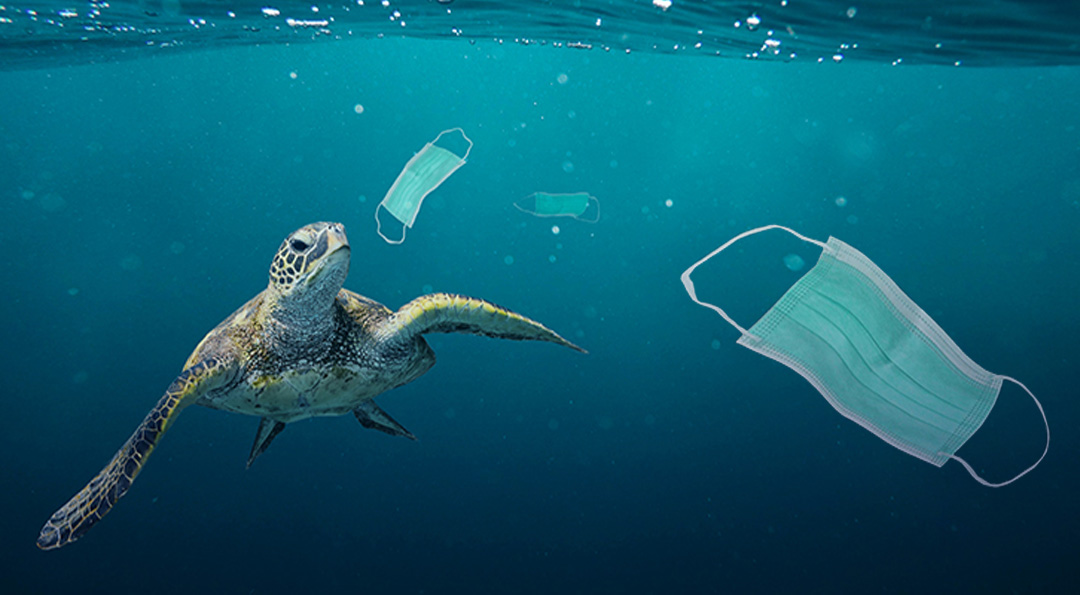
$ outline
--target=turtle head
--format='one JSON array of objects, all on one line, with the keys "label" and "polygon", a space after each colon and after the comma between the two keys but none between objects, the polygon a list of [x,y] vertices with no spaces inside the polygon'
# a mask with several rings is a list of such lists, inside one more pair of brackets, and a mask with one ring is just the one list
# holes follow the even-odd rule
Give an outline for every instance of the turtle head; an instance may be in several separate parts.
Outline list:
[{"label": "turtle head", "polygon": [[278,295],[281,301],[300,303],[311,309],[322,302],[331,303],[343,285],[348,272],[350,260],[350,248],[342,223],[318,222],[304,226],[287,236],[276,253],[270,267],[269,284],[270,290]]}]

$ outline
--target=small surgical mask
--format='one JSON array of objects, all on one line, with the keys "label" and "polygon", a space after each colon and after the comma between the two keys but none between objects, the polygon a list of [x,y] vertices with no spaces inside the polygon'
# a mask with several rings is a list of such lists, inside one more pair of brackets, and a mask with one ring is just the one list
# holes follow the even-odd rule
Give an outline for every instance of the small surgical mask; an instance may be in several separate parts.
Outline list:
[{"label": "small surgical mask", "polygon": [[[1046,455],[1051,437],[1043,408],[1028,388],[1015,379],[987,372],[963,353],[947,334],[878,267],[859,251],[833,237],[824,244],[781,226],[771,225],[739,234],[684,271],[680,278],[692,301],[714,310],[741,333],[738,343],[787,366],[806,378],[836,410],[902,451],[939,467],[951,459],[958,461],[981,484],[992,487],[1007,485],[1034,469]],[[720,307],[698,300],[690,275],[701,265],[742,238],[771,229],[780,229],[823,249],[819,261],[752,327],[744,330]],[[995,404],[1004,380],[1017,384],[1034,399],[1046,427],[1046,447],[1037,461],[1018,475],[1003,483],[991,483],[980,477],[968,463],[954,454],[981,426]]]},{"label": "small surgical mask", "polygon": [[513,204],[516,208],[526,213],[540,217],[570,217],[588,223],[596,223],[599,219],[599,200],[585,192],[560,194],[556,194],[541,192],[536,192]]},{"label": "small surgical mask", "polygon": [[[413,226],[423,200],[461,166],[465,164],[473,144],[461,128],[453,128],[442,132],[433,140],[427,144],[409,160],[375,211],[378,234],[388,243],[399,244],[404,241],[407,229]],[[379,216],[379,208],[384,209],[403,225],[401,239],[393,240],[382,233]],[[469,146],[461,157],[452,151],[437,144],[443,136],[457,131]]]}]

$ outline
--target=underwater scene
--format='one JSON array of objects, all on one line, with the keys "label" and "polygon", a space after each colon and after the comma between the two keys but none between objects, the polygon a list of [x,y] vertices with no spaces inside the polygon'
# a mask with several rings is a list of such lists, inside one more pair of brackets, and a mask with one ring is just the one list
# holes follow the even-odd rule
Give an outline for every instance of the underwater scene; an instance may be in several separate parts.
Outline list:
[{"label": "underwater scene", "polygon": [[1073,504],[1080,481],[1080,402],[1074,380],[1080,356],[1080,8],[1067,2],[948,0],[588,1],[350,0],[334,2],[20,0],[0,4],[0,227],[4,401],[0,423],[0,592],[13,593],[1073,593],[1080,584],[1080,521]]}]

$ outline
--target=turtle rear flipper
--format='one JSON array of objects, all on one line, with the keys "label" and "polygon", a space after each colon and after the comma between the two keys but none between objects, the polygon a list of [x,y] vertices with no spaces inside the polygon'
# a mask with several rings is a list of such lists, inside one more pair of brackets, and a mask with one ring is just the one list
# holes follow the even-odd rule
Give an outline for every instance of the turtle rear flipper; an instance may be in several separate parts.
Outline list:
[{"label": "turtle rear flipper", "polygon": [[246,464],[246,468],[250,468],[254,461],[265,451],[276,436],[284,429],[286,424],[282,422],[263,417],[260,422],[253,445]]},{"label": "turtle rear flipper", "polygon": [[37,540],[37,546],[45,550],[59,548],[78,539],[105,515],[127,491],[164,433],[169,428],[180,412],[208,390],[215,388],[227,366],[216,360],[207,360],[188,368],[176,378],[154,408],[149,412],[140,425],[107,465],[84,488],[53,514],[43,527]]},{"label": "turtle rear flipper", "polygon": [[487,301],[455,294],[437,293],[419,297],[406,304],[384,322],[380,331],[381,338],[391,340],[407,340],[419,334],[435,332],[476,334],[497,338],[516,340],[535,340],[552,342],[585,353],[584,349],[570,342],[538,322]]},{"label": "turtle rear flipper", "polygon": [[410,432],[383,410],[372,399],[364,402],[353,411],[355,417],[363,427],[380,431],[393,436],[401,436],[413,440],[417,440],[416,436]]}]

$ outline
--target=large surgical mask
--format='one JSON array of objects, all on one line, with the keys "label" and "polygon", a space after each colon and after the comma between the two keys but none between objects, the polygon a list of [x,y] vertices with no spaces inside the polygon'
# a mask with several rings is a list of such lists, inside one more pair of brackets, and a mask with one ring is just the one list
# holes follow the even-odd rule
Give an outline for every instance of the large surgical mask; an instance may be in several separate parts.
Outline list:
[{"label": "large surgical mask", "polygon": [[[1049,448],[1049,429],[1042,406],[1026,386],[1012,378],[987,372],[964,354],[948,335],[866,256],[834,237],[822,243],[775,224],[741,233],[687,269],[680,278],[692,301],[714,310],[741,333],[738,343],[793,369],[811,383],[836,410],[900,450],[939,467],[952,458],[961,463],[978,482],[991,487],[1007,485],[1037,467]],[[695,269],[740,239],[770,229],[781,229],[822,248],[820,260],[749,330],[740,326],[721,308],[699,300],[690,276]],[[1004,380],[1020,385],[1035,401],[1047,429],[1046,448],[1034,464],[1010,480],[993,484],[981,478],[967,462],[954,454],[980,428],[995,403]]]},{"label": "large surgical mask", "polygon": [[[442,132],[433,140],[427,144],[409,160],[375,211],[378,234],[388,243],[399,244],[404,241],[407,229],[412,227],[424,198],[433,191],[461,166],[465,164],[473,144],[461,128],[453,128]],[[385,209],[403,225],[401,239],[393,240],[382,233],[379,216],[379,208]],[[437,145],[442,136],[457,131],[469,145],[464,155],[460,156],[448,149]]]}]

